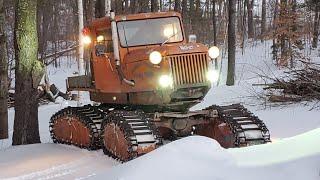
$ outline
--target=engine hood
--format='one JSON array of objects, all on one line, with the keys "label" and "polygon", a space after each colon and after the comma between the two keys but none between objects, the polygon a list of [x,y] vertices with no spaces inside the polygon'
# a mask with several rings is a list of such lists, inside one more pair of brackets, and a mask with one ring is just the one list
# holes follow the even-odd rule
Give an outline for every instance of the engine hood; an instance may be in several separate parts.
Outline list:
[{"label": "engine hood", "polygon": [[181,44],[171,44],[160,46],[147,47],[143,47],[131,50],[130,48],[129,52],[124,56],[124,60],[126,63],[130,63],[140,61],[148,60],[149,58],[149,54],[154,51],[159,51],[165,58],[165,56],[182,54],[199,53],[203,53],[208,52],[208,48],[204,45],[199,43],[183,43]]}]

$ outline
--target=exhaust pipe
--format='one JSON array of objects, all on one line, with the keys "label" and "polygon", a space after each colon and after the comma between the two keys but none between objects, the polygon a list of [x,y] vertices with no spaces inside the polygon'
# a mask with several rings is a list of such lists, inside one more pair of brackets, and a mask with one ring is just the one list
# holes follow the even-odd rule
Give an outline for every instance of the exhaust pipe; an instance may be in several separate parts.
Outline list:
[{"label": "exhaust pipe", "polygon": [[135,84],[135,82],[131,80],[126,79],[124,74],[121,68],[120,56],[119,51],[119,42],[118,37],[116,23],[115,18],[115,14],[116,13],[112,12],[110,14],[111,21],[112,37],[113,44],[114,56],[116,64],[116,68],[120,77],[121,80],[127,84],[131,86],[134,86]]}]

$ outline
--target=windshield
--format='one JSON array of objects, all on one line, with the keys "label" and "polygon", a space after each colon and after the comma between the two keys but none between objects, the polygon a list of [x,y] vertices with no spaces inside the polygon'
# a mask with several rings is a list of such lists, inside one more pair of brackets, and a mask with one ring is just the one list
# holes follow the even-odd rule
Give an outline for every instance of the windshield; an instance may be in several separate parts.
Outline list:
[{"label": "windshield", "polygon": [[130,21],[126,21],[118,22],[117,24],[119,35],[120,42],[122,47],[136,46],[154,44],[161,44],[165,42],[171,43],[172,42],[178,42],[183,41],[183,37],[180,24],[178,17],[168,17],[170,18],[147,19]]}]

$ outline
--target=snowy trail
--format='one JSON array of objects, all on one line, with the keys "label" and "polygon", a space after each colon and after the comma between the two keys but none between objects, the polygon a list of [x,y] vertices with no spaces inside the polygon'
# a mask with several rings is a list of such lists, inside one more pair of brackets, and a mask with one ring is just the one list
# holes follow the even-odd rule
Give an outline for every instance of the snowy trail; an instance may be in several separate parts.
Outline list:
[{"label": "snowy trail", "polygon": [[13,147],[1,152],[0,159],[0,179],[23,179],[27,180],[36,179],[84,179],[95,176],[95,171],[103,171],[103,173],[119,163],[104,155],[102,151],[95,151],[91,152],[73,147],[68,147],[64,145],[46,144],[37,144],[33,145]]}]

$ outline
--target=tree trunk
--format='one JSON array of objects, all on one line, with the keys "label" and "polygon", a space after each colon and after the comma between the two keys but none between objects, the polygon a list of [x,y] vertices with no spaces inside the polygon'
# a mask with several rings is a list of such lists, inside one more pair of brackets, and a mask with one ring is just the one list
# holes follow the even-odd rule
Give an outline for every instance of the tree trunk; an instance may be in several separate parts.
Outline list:
[{"label": "tree trunk", "polygon": [[278,10],[278,1],[275,1],[275,4],[273,18],[273,29],[274,33],[273,34],[273,43],[272,48],[273,60],[277,63],[278,63],[277,58],[278,60],[278,41],[276,31],[277,33],[277,23],[276,23],[278,16],[277,18]]},{"label": "tree trunk", "polygon": [[38,59],[38,42],[36,21],[37,5],[36,0],[16,0],[15,11],[15,21],[14,40],[16,63],[16,67],[15,72],[16,76],[15,91],[15,115],[14,122],[13,145],[40,143],[38,119],[38,96],[37,88],[42,77],[43,73],[43,65]]},{"label": "tree trunk", "polygon": [[216,3],[215,1],[217,0],[213,0],[212,3],[213,7],[212,8],[212,14],[213,30],[213,43],[216,47],[217,43],[217,36],[216,21]]},{"label": "tree trunk", "polygon": [[174,9],[174,11],[179,12],[181,12],[181,0],[175,0]]},{"label": "tree trunk", "polygon": [[7,139],[8,137],[8,108],[7,103],[8,103],[7,99],[8,95],[8,71],[7,67],[8,67],[7,53],[6,49],[7,49],[6,43],[6,39],[4,27],[5,23],[5,15],[4,0],[0,0],[0,139]]},{"label": "tree trunk", "polygon": [[130,5],[131,13],[133,14],[137,12],[137,4],[138,6],[137,0],[130,0]]},{"label": "tree trunk", "polygon": [[195,26],[196,28],[195,21],[195,15],[196,17],[195,12],[194,0],[190,0],[189,3],[189,14],[191,26],[190,33],[195,34]]},{"label": "tree trunk", "polygon": [[159,10],[158,5],[158,0],[151,0],[151,12],[157,12]]},{"label": "tree trunk", "polygon": [[254,32],[253,17],[253,10],[254,0],[247,0],[248,5],[247,3],[248,19],[248,38],[251,39],[249,38],[254,38]]},{"label": "tree trunk", "polygon": [[266,33],[266,0],[262,0],[262,14],[261,18],[262,16],[261,21],[261,39],[263,42],[265,31]]},{"label": "tree trunk", "polygon": [[235,26],[236,26],[235,22],[236,16],[235,10],[236,8],[236,4],[235,0],[229,0],[229,14],[228,33],[228,69],[227,80],[226,84],[229,86],[230,86],[234,85],[235,77],[235,62],[236,44],[236,39]]},{"label": "tree trunk", "polygon": [[129,0],[125,0],[124,3],[125,3],[124,8],[124,14],[128,14],[129,12]]},{"label": "tree trunk", "polygon": [[[281,60],[280,65],[286,66],[287,64],[287,54],[288,50],[287,45],[287,38],[286,34],[282,33],[280,35],[281,56]],[[285,17],[287,12],[286,13],[287,5],[287,0],[281,0],[280,5],[280,14],[279,21],[281,22],[285,21]],[[283,23],[281,23],[281,27],[285,26],[285,24]]]},{"label": "tree trunk", "polygon": [[85,1],[84,5],[85,3],[84,9],[85,7],[84,12],[85,10],[85,24],[88,25],[90,24],[90,21],[91,23],[94,17],[94,1],[92,0],[85,0],[84,3]]},{"label": "tree trunk", "polygon": [[95,9],[95,17],[97,18],[104,17],[105,15],[105,1],[103,0],[96,0]]},{"label": "tree trunk", "polygon": [[319,10],[320,12],[320,7],[319,7],[320,5],[317,5],[316,8],[314,20],[314,24],[313,37],[312,46],[313,48],[317,48],[318,46],[319,30],[320,13]]},{"label": "tree trunk", "polygon": [[111,16],[110,15],[111,10],[113,10],[117,12],[118,12],[118,9],[117,9],[114,1],[111,2],[111,0],[105,0],[104,5],[105,9],[104,10],[105,12],[103,13],[107,16]]},{"label": "tree trunk", "polygon": [[163,0],[159,0],[159,7],[160,11],[164,11],[163,10],[164,3]]},{"label": "tree trunk", "polygon": [[[182,16],[184,20],[188,17],[187,1],[188,0],[182,0]],[[184,23],[186,23],[185,21]]]}]

